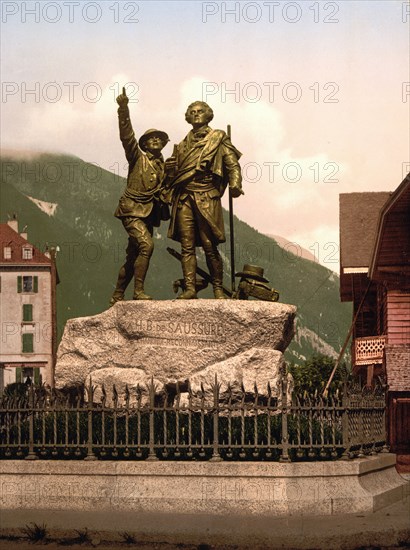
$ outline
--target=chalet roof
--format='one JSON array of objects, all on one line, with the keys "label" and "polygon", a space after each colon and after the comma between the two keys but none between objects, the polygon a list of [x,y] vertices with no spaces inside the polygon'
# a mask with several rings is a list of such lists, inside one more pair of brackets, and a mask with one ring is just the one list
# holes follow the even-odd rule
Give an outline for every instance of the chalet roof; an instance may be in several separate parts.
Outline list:
[{"label": "chalet roof", "polygon": [[410,263],[410,174],[408,174],[397,189],[393,192],[380,211],[376,234],[375,244],[373,248],[369,272],[369,276],[373,278],[377,276],[377,271],[380,270],[385,273],[395,270],[409,273]]},{"label": "chalet roof", "polygon": [[[51,265],[53,261],[49,258],[23,237],[19,233],[15,231],[6,223],[0,225],[0,265],[4,266],[8,265],[12,266],[37,265]],[[33,254],[31,259],[22,259],[22,248],[25,246],[31,246],[33,249]],[[9,259],[4,258],[4,247],[11,247],[11,258]]]},{"label": "chalet roof", "polygon": [[392,194],[388,192],[364,192],[356,193],[340,194],[339,198],[340,226],[340,254],[341,276],[346,268],[368,268],[370,264],[373,249],[375,243],[377,226],[380,210]]}]

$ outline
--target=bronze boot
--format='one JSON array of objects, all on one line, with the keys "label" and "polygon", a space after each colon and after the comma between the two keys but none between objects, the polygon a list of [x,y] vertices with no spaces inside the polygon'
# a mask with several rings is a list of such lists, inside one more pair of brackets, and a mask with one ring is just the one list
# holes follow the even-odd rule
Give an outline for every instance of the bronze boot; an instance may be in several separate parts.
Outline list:
[{"label": "bronze boot", "polygon": [[212,257],[207,257],[206,260],[208,268],[210,272],[213,288],[214,295],[215,299],[225,299],[227,298],[223,290],[223,264],[222,259],[218,251],[216,249],[216,253],[213,254]]},{"label": "bronze boot", "polygon": [[197,299],[196,286],[196,257],[191,255],[187,257],[183,257],[181,261],[184,279],[185,287],[184,291],[176,299]]},{"label": "bronze boot", "polygon": [[120,269],[115,290],[111,298],[109,304],[111,308],[116,302],[124,300],[124,294],[127,287],[133,277],[133,270],[130,266],[129,263],[125,263]]},{"label": "bronze boot", "polygon": [[144,293],[144,284],[147,271],[149,266],[150,258],[143,255],[139,255],[135,263],[134,278],[134,289],[133,300],[151,300],[152,297]]},{"label": "bronze boot", "polygon": [[109,307],[112,307],[116,302],[123,301],[124,297],[124,294],[121,294],[116,290],[111,298],[109,303]]}]

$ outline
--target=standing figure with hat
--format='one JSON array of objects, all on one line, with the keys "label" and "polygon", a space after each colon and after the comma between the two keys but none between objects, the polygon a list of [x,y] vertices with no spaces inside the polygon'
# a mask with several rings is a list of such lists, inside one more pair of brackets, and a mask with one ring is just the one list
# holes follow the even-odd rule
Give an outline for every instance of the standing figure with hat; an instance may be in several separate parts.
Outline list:
[{"label": "standing figure with hat", "polygon": [[153,233],[153,227],[158,227],[161,220],[169,219],[169,211],[167,206],[161,203],[158,197],[162,185],[164,174],[164,161],[161,151],[169,140],[168,136],[165,132],[154,129],[147,130],[137,142],[130,120],[128,104],[129,100],[123,87],[122,94],[117,96],[120,138],[124,148],[129,167],[126,189],[120,199],[114,215],[121,220],[128,234],[128,245],[126,251],[126,260],[119,272],[116,288],[110,301],[110,305],[123,300],[125,291],[130,281],[134,278],[133,300],[148,300],[152,298],[144,292],[144,284],[154,246],[152,237]]},{"label": "standing figure with hat", "polygon": [[225,242],[225,234],[221,198],[228,184],[233,197],[238,197],[243,194],[241,182],[241,169],[238,161],[241,154],[232,144],[228,136],[224,131],[211,129],[208,125],[213,118],[213,110],[203,101],[197,101],[188,106],[185,116],[186,121],[194,127],[175,149],[173,156],[165,162],[167,175],[166,186],[171,190],[171,220],[167,236],[181,243],[181,260],[185,291],[177,298],[186,299],[196,299],[196,275],[197,263],[195,247],[199,245],[203,248],[211,278],[215,298],[226,298],[222,287],[223,277],[223,263],[217,247],[219,243]]}]

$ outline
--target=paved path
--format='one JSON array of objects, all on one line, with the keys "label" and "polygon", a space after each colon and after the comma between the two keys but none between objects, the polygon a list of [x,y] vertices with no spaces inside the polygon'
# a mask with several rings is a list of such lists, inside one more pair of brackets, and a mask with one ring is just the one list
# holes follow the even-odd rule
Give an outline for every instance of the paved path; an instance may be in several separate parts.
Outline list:
[{"label": "paved path", "polygon": [[[91,540],[99,550],[118,548],[140,548],[144,550],[203,549],[228,550],[310,549],[337,549],[341,550],[379,548],[410,548],[410,495],[406,495],[402,501],[371,514],[358,514],[334,516],[308,516],[280,518],[242,517],[226,517],[192,514],[178,515],[143,514],[116,512],[53,512],[18,510],[0,512],[1,550],[33,550],[33,545],[15,537],[22,537],[22,528],[31,522],[39,524],[45,523],[48,529],[47,550],[79,546],[77,530],[83,531],[87,528],[90,541],[82,545],[92,547]],[[137,542],[127,545],[124,541],[123,532],[131,533]],[[6,540],[7,535],[15,540]]]}]

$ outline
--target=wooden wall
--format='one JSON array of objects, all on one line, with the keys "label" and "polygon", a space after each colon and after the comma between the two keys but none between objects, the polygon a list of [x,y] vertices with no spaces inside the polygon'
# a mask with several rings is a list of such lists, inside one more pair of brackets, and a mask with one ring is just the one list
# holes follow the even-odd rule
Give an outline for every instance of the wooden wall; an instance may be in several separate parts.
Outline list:
[{"label": "wooden wall", "polygon": [[409,292],[395,290],[387,292],[386,315],[386,321],[388,341],[389,344],[405,344],[410,343],[410,292]]}]

